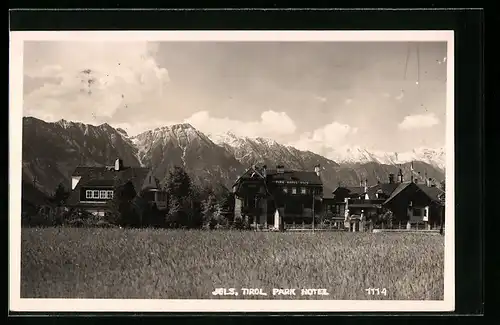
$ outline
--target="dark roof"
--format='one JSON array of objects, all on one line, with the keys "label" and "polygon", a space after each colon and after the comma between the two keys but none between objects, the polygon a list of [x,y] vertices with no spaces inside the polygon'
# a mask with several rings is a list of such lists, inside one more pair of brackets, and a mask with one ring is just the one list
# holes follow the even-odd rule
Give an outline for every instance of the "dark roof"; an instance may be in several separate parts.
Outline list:
[{"label": "dark roof", "polygon": [[366,192],[364,187],[346,186],[338,186],[333,192],[333,194],[340,190],[345,190],[347,191],[351,194],[360,195]]},{"label": "dark roof", "polygon": [[420,189],[427,194],[428,197],[435,201],[440,201],[440,196],[445,193],[444,191],[436,187],[430,187],[424,184],[416,184],[419,188]]},{"label": "dark roof", "polygon": [[[75,170],[72,176],[80,176],[81,178],[74,190],[72,191],[68,200],[68,204],[73,206],[79,203],[80,199],[79,191],[82,186],[117,186],[122,185],[130,181],[134,187],[136,192],[142,191],[145,187],[152,188],[151,183],[152,183],[158,187],[160,186],[159,182],[151,173],[151,169],[144,167],[122,167],[122,169],[118,171],[107,167],[96,167],[78,166]],[[150,184],[147,178],[149,176],[153,177]]]},{"label": "dark roof", "polygon": [[293,170],[285,171],[282,173],[278,173],[274,170],[272,170],[267,172],[268,179],[273,180],[297,181],[307,182],[311,185],[322,185],[321,178],[313,171],[301,171]]},{"label": "dark roof", "polygon": [[398,183],[398,185],[396,189],[392,192],[390,196],[384,203],[385,204],[392,200],[395,197],[402,191],[411,184],[413,184],[410,182],[406,182],[402,183]]},{"label": "dark roof", "polygon": [[384,195],[389,196],[395,191],[398,187],[400,183],[379,183],[379,184],[372,186],[369,187],[367,192],[369,196],[369,199],[376,199],[376,193],[381,191]]},{"label": "dark roof", "polygon": [[[278,173],[276,169],[266,169],[266,176],[268,181],[282,180],[289,181],[300,181],[307,182],[311,185],[323,185],[321,178],[313,171],[290,170],[286,170],[282,173]],[[250,179],[254,173],[254,168],[250,167],[237,179],[233,186],[237,185],[238,182],[243,179]],[[262,175],[263,174],[263,170],[257,167],[257,171]],[[256,176],[258,180],[259,175],[255,173],[255,178]]]},{"label": "dark roof", "polygon": [[427,195],[432,201],[440,203],[441,202],[439,198],[445,192],[440,189],[436,187],[430,187],[425,184],[421,184],[410,182],[406,182],[404,183],[399,183],[398,187],[396,188],[390,196],[384,203],[385,205],[389,202],[400,193],[409,186],[415,186]]},{"label": "dark roof", "polygon": [[91,179],[81,185],[82,186],[106,186],[104,187],[114,186],[115,182],[115,180],[113,179]]}]

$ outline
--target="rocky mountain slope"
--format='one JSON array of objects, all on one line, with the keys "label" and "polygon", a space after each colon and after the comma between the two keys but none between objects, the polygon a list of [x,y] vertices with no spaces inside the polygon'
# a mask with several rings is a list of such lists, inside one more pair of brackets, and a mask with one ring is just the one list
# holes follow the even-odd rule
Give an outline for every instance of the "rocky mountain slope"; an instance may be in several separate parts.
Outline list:
[{"label": "rocky mountain slope", "polygon": [[54,123],[48,123],[32,117],[24,117],[23,122],[23,133],[22,164],[23,179],[36,184],[38,188],[48,193],[52,192],[60,182],[69,182],[71,174],[77,165],[83,165],[96,166],[110,164],[118,157],[122,158],[125,164],[132,166],[140,166],[136,154],[137,150],[126,136],[107,124],[96,126],[62,120]]},{"label": "rocky mountain slope", "polygon": [[[359,148],[353,148],[351,152],[340,156],[338,160],[334,161],[309,151],[302,151],[290,146],[282,145],[271,139],[239,137],[231,133],[208,135],[214,142],[230,151],[236,159],[246,166],[256,163],[266,164],[270,166],[282,164],[290,168],[298,169],[313,170],[315,164],[320,164],[324,183],[328,190],[333,189],[340,183],[347,185],[359,185],[362,180],[368,180],[368,184],[374,184],[378,181],[383,182],[387,181],[389,173],[397,174],[400,167],[406,179],[410,179],[411,175],[423,182],[425,177],[440,180],[444,180],[444,169],[439,168],[440,163],[429,159],[423,161],[411,159],[405,160],[389,154],[384,155],[380,152],[373,153]],[[414,173],[411,170],[411,164],[413,160]],[[403,158],[410,157],[407,153]]]},{"label": "rocky mountain slope", "polygon": [[177,125],[162,127],[142,133],[131,139],[138,150],[138,159],[144,165],[154,167],[155,175],[161,180],[165,180],[169,170],[176,165],[184,167],[187,172],[193,177],[196,182],[201,183],[205,181],[214,182],[221,182],[228,186],[237,178],[239,173],[243,170],[243,166],[226,149],[215,144],[205,135],[194,128],[189,124],[177,124]]},{"label": "rocky mountain slope", "polygon": [[[237,137],[233,134],[215,135],[206,135],[189,124],[179,124],[147,131],[134,137],[129,137],[124,130],[114,128],[107,124],[96,126],[62,120],[54,123],[48,123],[32,117],[24,117],[23,122],[23,180],[31,182],[35,179],[38,188],[50,194],[62,182],[68,186],[71,174],[77,165],[111,165],[116,157],[122,158],[125,164],[133,166],[143,165],[152,167],[159,180],[165,180],[169,169],[175,165],[183,166],[196,182],[222,183],[229,187],[249,165],[256,163],[266,164],[271,168],[280,163],[291,169],[313,170],[315,164],[320,164],[326,194],[341,183],[347,185],[358,185],[364,178],[373,185],[377,180],[386,181],[388,173],[396,173],[401,167],[409,179],[410,173],[410,162],[397,164],[392,160],[383,161],[375,160],[343,160],[339,163],[309,151],[302,151],[293,147],[282,145],[270,139]],[[414,170],[440,180],[444,179],[444,172],[437,165],[424,161],[414,161]]]}]

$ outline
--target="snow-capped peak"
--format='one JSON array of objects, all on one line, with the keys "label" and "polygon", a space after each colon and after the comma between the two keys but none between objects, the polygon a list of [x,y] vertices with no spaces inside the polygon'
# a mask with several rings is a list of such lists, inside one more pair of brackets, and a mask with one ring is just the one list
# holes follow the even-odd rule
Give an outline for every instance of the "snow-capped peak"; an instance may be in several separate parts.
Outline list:
[{"label": "snow-capped peak", "polygon": [[259,137],[239,136],[230,131],[222,133],[208,134],[208,137],[215,143],[219,145],[227,145],[233,147],[240,147],[250,142],[251,142],[270,147],[279,144],[274,140],[269,138]]},{"label": "snow-capped peak", "polygon": [[219,145],[228,145],[232,147],[236,147],[242,145],[245,141],[246,140],[244,137],[240,137],[229,131],[230,132],[220,133],[211,133],[207,134],[208,138],[209,138],[215,143]]},{"label": "snow-capped peak", "polygon": [[387,152],[359,147],[350,147],[344,146],[331,151],[328,158],[332,159],[340,163],[358,163],[375,162],[392,165],[406,163],[413,161],[423,161],[441,169],[445,168],[445,148],[428,148],[422,147],[403,152]]},{"label": "snow-capped peak", "polygon": [[[405,163],[413,161],[423,161],[441,169],[445,168],[445,152],[444,148],[428,148],[424,147],[418,148],[405,152],[387,152],[378,150],[371,148],[365,148],[358,146],[340,146],[323,154],[325,157],[339,163],[365,163],[374,162],[384,164],[392,165]],[[251,138],[238,136],[231,132],[207,135],[213,142],[219,145],[227,146],[240,151],[244,149],[249,145],[257,145],[269,148],[280,144],[274,140],[260,137]],[[292,146],[289,148],[296,148]]]},{"label": "snow-capped peak", "polygon": [[72,122],[70,122],[64,119],[61,119],[55,123],[66,129],[67,128],[72,126]]}]

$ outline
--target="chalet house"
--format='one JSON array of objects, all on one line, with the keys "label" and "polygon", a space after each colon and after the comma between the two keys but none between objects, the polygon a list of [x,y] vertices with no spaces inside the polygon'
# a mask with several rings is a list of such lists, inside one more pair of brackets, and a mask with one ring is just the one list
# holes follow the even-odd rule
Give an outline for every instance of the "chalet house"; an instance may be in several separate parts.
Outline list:
[{"label": "chalet house", "polygon": [[312,223],[313,215],[317,215],[321,210],[321,203],[323,192],[323,185],[320,175],[320,168],[318,164],[313,171],[305,171],[289,170],[280,164],[274,169],[268,169],[265,165],[261,167],[253,166],[247,169],[236,181],[233,186],[233,191],[235,195],[235,217],[248,218],[249,222],[256,226],[265,227],[272,224],[276,228],[283,228],[285,223]]},{"label": "chalet house", "polygon": [[401,169],[398,174],[398,179],[396,183],[393,174],[389,174],[388,182],[384,183],[379,182],[375,185],[369,186],[365,180],[364,186],[356,187],[338,187],[333,192],[334,197],[332,206],[330,208],[334,217],[343,217],[359,216],[362,214],[367,218],[384,213],[386,211],[392,211],[396,222],[440,224],[444,221],[444,192],[433,184],[430,179],[426,179],[425,182],[418,182],[418,179],[412,177],[409,182],[405,182]]},{"label": "chalet house", "polygon": [[161,210],[167,208],[167,198],[165,192],[161,189],[159,181],[153,174],[151,169],[143,167],[132,167],[124,166],[122,160],[118,158],[113,166],[94,167],[78,166],[72,174],[71,192],[67,202],[67,207],[82,209],[95,214],[103,216],[108,208],[107,202],[114,198],[114,190],[117,186],[121,186],[130,183],[133,187],[136,194],[141,196]]},{"label": "chalet house", "polygon": [[417,223],[440,224],[444,223],[444,192],[440,189],[434,186],[429,186],[426,184],[410,182],[400,184],[383,204],[385,208],[392,211],[396,221],[408,222],[411,224]]}]

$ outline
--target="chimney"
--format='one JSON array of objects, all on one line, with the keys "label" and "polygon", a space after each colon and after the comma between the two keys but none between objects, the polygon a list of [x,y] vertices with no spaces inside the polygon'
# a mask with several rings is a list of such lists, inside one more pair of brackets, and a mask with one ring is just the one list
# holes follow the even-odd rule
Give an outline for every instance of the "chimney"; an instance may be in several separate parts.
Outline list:
[{"label": "chimney", "polygon": [[399,182],[402,183],[403,183],[404,179],[403,176],[402,169],[399,169],[398,178]]},{"label": "chimney", "polygon": [[320,177],[320,166],[319,164],[315,166],[314,169],[314,170],[318,177],[319,175]]},{"label": "chimney", "polygon": [[395,174],[391,173],[389,175],[389,183],[392,183],[390,184],[394,183],[394,175]]},{"label": "chimney", "polygon": [[115,161],[115,165],[114,167],[115,171],[118,171],[122,169],[123,165],[123,161],[119,158],[118,157]]},{"label": "chimney", "polygon": [[264,165],[262,167],[262,173],[264,178],[267,178],[267,167],[268,166]]},{"label": "chimney", "polygon": [[364,192],[367,193],[368,191],[367,179],[365,179],[364,184]]}]

